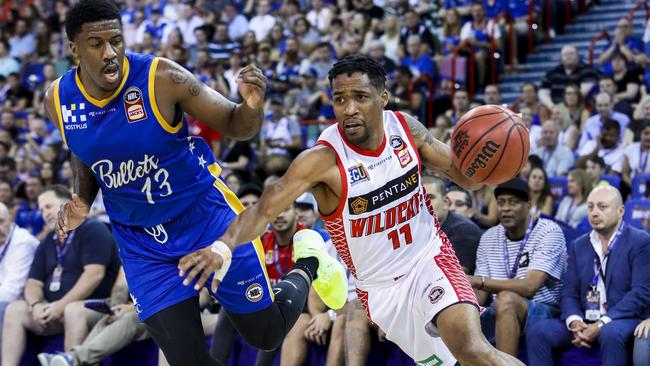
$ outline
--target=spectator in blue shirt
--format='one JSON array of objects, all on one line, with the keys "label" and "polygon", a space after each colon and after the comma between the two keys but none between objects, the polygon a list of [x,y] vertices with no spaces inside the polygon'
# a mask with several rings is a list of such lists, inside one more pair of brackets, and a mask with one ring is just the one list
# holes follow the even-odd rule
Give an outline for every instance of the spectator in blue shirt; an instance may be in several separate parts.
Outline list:
[{"label": "spectator in blue shirt", "polygon": [[402,65],[409,67],[414,76],[417,77],[422,74],[426,74],[433,78],[435,78],[436,73],[434,64],[429,54],[422,51],[420,35],[414,34],[407,39],[407,47],[408,55],[402,60]]},{"label": "spectator in blue shirt", "polygon": [[614,39],[606,50],[598,57],[598,62],[605,70],[606,75],[612,72],[610,62],[612,57],[615,52],[620,52],[625,56],[627,60],[635,60],[637,55],[643,53],[644,49],[644,45],[642,40],[632,36],[632,25],[627,17],[623,17],[618,22],[616,26],[615,35]]},{"label": "spectator in blue shirt", "polygon": [[15,215],[15,223],[19,226],[30,231],[31,234],[42,240],[45,236],[48,230],[45,227],[45,222],[39,210],[37,199],[41,192],[42,186],[39,177],[30,177],[24,184],[24,193],[26,198],[17,208]]}]

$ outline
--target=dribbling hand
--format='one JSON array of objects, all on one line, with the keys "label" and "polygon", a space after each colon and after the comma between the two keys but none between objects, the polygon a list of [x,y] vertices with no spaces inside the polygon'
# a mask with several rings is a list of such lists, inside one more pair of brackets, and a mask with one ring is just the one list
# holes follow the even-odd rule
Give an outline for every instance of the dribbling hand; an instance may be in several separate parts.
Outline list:
[{"label": "dribbling hand", "polygon": [[[194,286],[195,291],[201,290],[204,286],[210,275],[219,270],[222,266],[224,261],[222,257],[214,252],[210,246],[207,247],[188,254],[184,256],[180,259],[178,267],[179,271],[179,276],[184,277],[183,285],[187,286],[191,284],[196,277],[199,276]],[[214,294],[215,293],[220,282],[215,275],[212,280],[211,289]]]},{"label": "dribbling hand", "polygon": [[249,64],[240,71],[236,81],[238,85],[239,91],[243,99],[250,108],[254,109],[258,109],[263,107],[267,79],[259,68],[251,64]]},{"label": "dribbling hand", "polygon": [[77,228],[86,218],[90,211],[90,207],[76,194],[72,196],[72,200],[62,205],[59,211],[56,230],[59,238],[66,238],[68,232]]}]

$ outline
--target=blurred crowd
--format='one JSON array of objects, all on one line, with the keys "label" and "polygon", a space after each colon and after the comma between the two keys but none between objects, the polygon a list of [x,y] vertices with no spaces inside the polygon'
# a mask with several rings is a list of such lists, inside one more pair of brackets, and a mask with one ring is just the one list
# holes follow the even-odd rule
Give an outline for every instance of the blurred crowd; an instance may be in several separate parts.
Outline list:
[{"label": "blurred crowd", "polygon": [[[247,207],[257,201],[265,185],[282,174],[296,155],[314,144],[320,132],[334,121],[328,72],[338,58],[363,52],[383,65],[388,74],[389,109],[405,111],[417,117],[439,141],[449,142],[454,125],[464,113],[481,104],[503,104],[498,82],[501,74],[522,72],[527,56],[547,34],[562,33],[560,12],[565,1],[497,0],[230,0],[120,0],[126,50],[170,58],[195,74],[202,81],[236,103],[240,101],[236,79],[240,69],[254,62],[267,76],[266,116],[259,135],[250,141],[229,140],[187,115],[191,133],[207,140],[221,163],[224,180]],[[561,328],[532,326],[534,320],[567,319],[568,306],[560,298],[582,295],[580,288],[562,285],[568,267],[585,265],[570,259],[574,246],[588,243],[594,224],[619,217],[606,209],[596,215],[590,200],[616,200],[615,187],[628,214],[624,221],[647,230],[650,208],[645,181],[650,179],[650,96],[646,95],[650,82],[650,22],[642,35],[634,31],[630,18],[620,18],[604,51],[596,55],[593,65],[572,44],[562,48],[559,63],[547,69],[543,80],[522,83],[519,97],[508,107],[520,115],[529,130],[531,154],[518,179],[506,186],[469,192],[431,175],[423,180],[442,226],[449,236],[465,272],[488,310],[482,318],[484,331],[499,349],[516,355],[523,347],[518,339],[560,339]],[[102,203],[98,196],[90,219],[60,251],[52,230],[59,206],[70,199],[72,176],[68,151],[56,127],[43,111],[44,92],[51,82],[75,65],[63,27],[72,0],[6,0],[0,3],[0,243],[0,322],[3,365],[17,365],[25,350],[27,331],[41,335],[65,334],[65,354],[39,354],[42,365],[95,364],[133,341],[149,338],[136,316],[137,299],[130,299]],[[348,306],[338,313],[328,309],[313,295],[279,353],[259,352],[255,363],[263,366],[280,356],[283,365],[298,365],[306,360],[308,343],[327,345],[327,365],[365,365],[373,340],[383,340],[383,333],[368,321],[351,285]],[[645,248],[629,249],[627,262],[619,263],[623,277],[615,293],[606,288],[610,315],[617,302],[636,296],[624,314],[612,315],[609,324],[625,317],[638,320],[622,333],[600,333],[604,365],[618,365],[621,359],[606,359],[621,350],[602,345],[627,344],[635,337],[647,340],[650,288],[638,290],[645,278]],[[269,274],[277,281],[291,266],[292,234],[302,227],[314,227],[327,240],[314,198],[306,194],[275,220],[263,240]],[[202,300],[205,335],[215,333],[212,354],[226,363],[231,356],[235,331],[227,318],[218,315],[219,306],[206,296]],[[578,348],[597,343],[582,309],[579,323],[566,322],[566,329],[585,344],[574,343]],[[650,344],[637,341],[634,365],[650,365]],[[561,346],[537,342],[531,364],[544,365],[546,352]],[[503,271],[503,241],[517,263],[514,271]],[[628,242],[648,240],[641,231],[626,232]],[[525,223],[537,223],[524,239],[514,234],[527,232]],[[550,337],[539,329],[558,330]],[[87,299],[110,299],[88,304]],[[524,326],[538,332],[524,334]]]}]

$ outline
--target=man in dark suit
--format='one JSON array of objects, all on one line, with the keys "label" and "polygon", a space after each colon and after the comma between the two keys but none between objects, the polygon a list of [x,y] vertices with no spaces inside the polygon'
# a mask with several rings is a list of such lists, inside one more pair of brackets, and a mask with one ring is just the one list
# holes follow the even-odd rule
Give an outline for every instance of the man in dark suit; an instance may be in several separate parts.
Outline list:
[{"label": "man in dark suit", "polygon": [[622,221],[624,210],[623,202],[619,191],[611,186],[598,186],[588,196],[588,218],[593,230],[574,241],[569,250],[569,259],[561,299],[561,319],[549,319],[538,323],[527,334],[529,365],[553,365],[553,350],[565,348],[572,344],[577,347],[590,348],[599,343],[604,366],[627,365],[631,363],[629,350],[632,342],[634,329],[642,319],[650,315],[650,235]]}]

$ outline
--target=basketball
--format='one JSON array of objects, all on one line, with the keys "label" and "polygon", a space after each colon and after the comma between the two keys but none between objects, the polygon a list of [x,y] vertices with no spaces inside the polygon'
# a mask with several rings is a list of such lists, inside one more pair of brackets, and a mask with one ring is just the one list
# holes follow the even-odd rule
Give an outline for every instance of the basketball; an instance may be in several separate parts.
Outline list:
[{"label": "basketball", "polygon": [[484,105],[472,109],[461,117],[454,128],[451,138],[452,162],[467,177],[473,182],[494,185],[502,183],[514,177],[526,163],[529,154],[530,144],[528,130],[520,117],[507,108],[496,105]]}]

